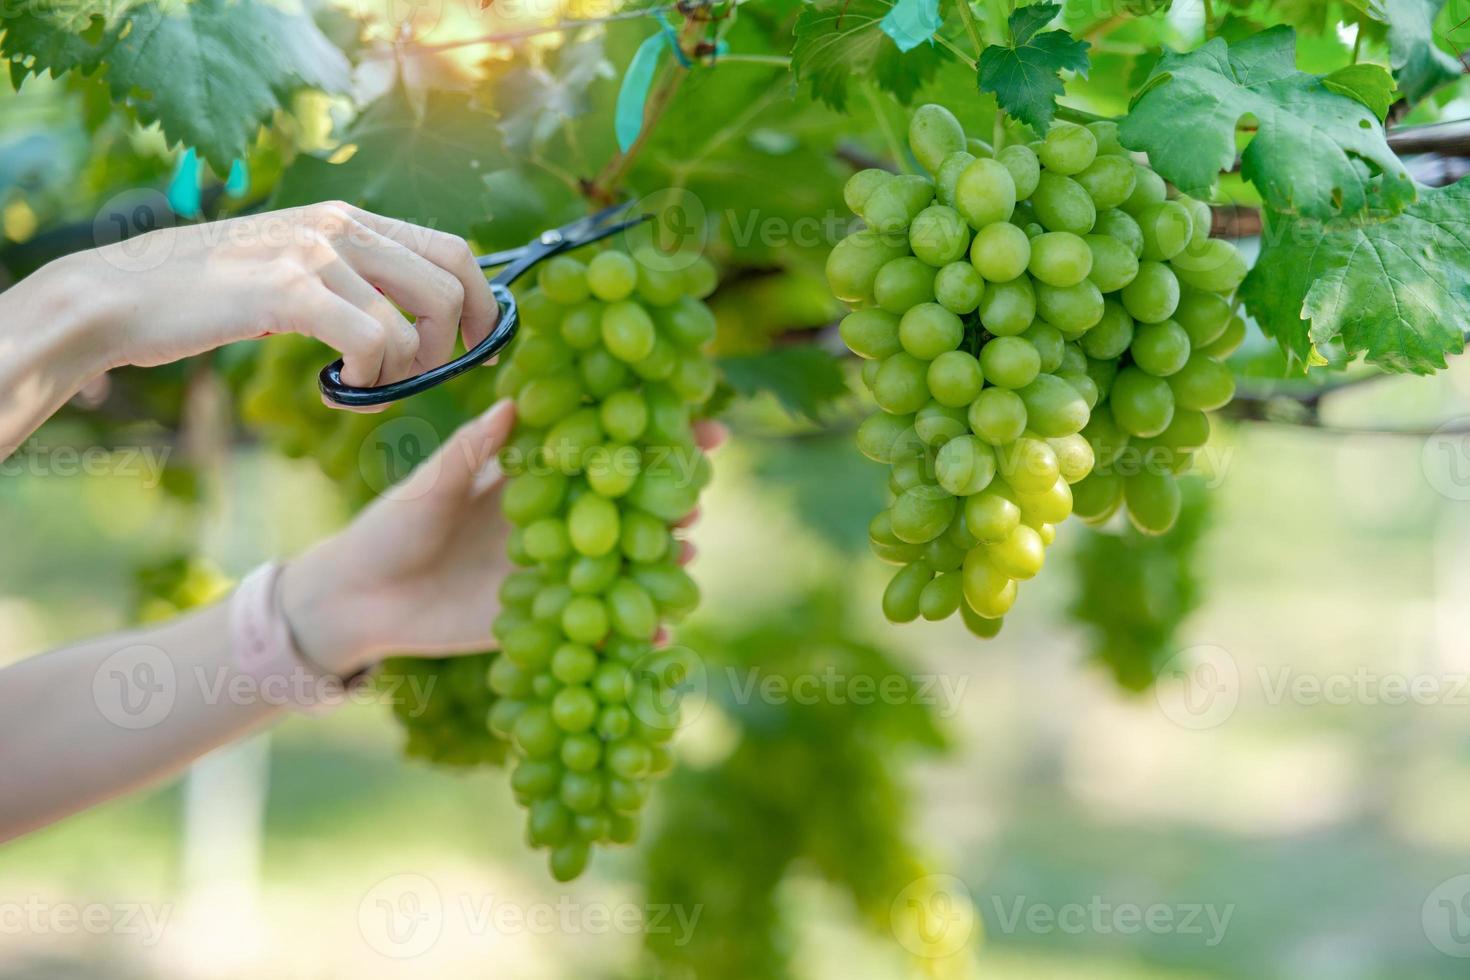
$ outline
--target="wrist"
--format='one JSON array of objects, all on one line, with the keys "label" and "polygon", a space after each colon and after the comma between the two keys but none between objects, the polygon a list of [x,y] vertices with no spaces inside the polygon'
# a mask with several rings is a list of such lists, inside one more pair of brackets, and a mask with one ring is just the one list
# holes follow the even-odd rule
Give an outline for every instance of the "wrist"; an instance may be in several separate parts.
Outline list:
[{"label": "wrist", "polygon": [[340,575],[328,568],[315,549],[283,565],[278,587],[280,607],[302,656],[318,667],[342,677],[350,676],[373,664],[379,657],[358,624],[363,622],[359,603],[349,592]]},{"label": "wrist", "polygon": [[121,362],[113,357],[106,333],[106,304],[115,298],[107,288],[88,274],[83,253],[54,260],[17,284],[10,292],[17,305],[8,311],[11,331],[22,335],[22,342],[33,345],[34,361],[45,375],[70,395]]}]

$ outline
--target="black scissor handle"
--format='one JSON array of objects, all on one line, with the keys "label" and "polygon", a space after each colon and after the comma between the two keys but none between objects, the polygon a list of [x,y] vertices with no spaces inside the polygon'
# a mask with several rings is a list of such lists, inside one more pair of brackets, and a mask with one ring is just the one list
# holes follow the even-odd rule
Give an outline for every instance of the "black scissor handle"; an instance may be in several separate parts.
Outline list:
[{"label": "black scissor handle", "polygon": [[509,288],[500,282],[494,281],[488,283],[499,307],[499,318],[487,337],[460,357],[415,376],[379,386],[355,386],[344,383],[341,376],[344,361],[340,358],[323,368],[319,376],[319,387],[323,395],[332,402],[347,407],[359,407],[383,404],[402,399],[434,387],[479,365],[500,353],[513,339],[519,325],[519,312],[517,303]]}]

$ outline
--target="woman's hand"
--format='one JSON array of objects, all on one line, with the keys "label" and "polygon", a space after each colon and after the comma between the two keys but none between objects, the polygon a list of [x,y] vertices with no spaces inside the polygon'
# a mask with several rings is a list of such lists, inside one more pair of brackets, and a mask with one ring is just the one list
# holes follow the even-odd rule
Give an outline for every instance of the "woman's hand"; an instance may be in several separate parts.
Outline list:
[{"label": "woman's hand", "polygon": [[156,231],[66,259],[77,270],[76,284],[107,298],[110,322],[98,325],[95,341],[105,346],[111,365],[158,365],[210,350],[230,342],[290,331],[315,337],[342,353],[345,382],[361,386],[380,385],[416,374],[450,360],[457,334],[471,347],[485,337],[498,319],[498,307],[468,245],[462,238],[384,217],[336,202]]},{"label": "woman's hand", "polygon": [[[510,527],[500,513],[501,475],[495,455],[508,438],[514,419],[513,404],[504,400],[464,426],[402,483],[364,510],[349,527],[288,564],[280,582],[283,608],[305,656],[324,667],[345,676],[388,654],[440,655],[482,651],[493,645],[490,628],[499,610],[498,587],[511,568],[504,552]],[[726,437],[722,425],[707,422],[696,425],[696,438],[704,451],[714,449]],[[682,561],[693,556],[686,542]]]}]

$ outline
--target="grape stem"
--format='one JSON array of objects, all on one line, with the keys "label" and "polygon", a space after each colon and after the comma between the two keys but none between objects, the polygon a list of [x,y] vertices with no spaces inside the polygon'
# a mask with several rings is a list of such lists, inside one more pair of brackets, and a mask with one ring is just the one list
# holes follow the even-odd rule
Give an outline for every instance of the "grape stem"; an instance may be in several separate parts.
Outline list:
[{"label": "grape stem", "polygon": [[[627,150],[614,154],[594,180],[584,186],[583,194],[595,206],[609,204],[616,200],[623,181],[638,155],[656,128],[659,121],[691,71],[676,60],[666,66],[653,90],[646,100],[642,124],[637,137]],[[678,33],[678,44],[681,50],[688,51],[705,20],[687,15]]]},{"label": "grape stem", "polygon": [[977,60],[984,47],[973,11],[970,6],[970,0],[961,0],[958,4],[960,16],[974,49]]}]

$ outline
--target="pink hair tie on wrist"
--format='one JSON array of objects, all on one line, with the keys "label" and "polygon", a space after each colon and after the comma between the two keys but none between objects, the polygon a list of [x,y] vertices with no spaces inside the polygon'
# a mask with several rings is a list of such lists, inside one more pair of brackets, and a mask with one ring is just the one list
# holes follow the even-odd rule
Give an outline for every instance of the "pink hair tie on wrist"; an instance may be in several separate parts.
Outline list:
[{"label": "pink hair tie on wrist", "polygon": [[349,694],[368,680],[371,670],[365,669],[345,678],[319,667],[301,652],[279,602],[277,586],[282,567],[274,561],[259,566],[246,575],[232,596],[229,623],[232,661],[238,672],[254,681],[259,698],[269,704],[289,707],[314,715],[325,714],[347,702]]}]

